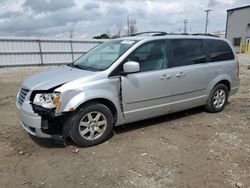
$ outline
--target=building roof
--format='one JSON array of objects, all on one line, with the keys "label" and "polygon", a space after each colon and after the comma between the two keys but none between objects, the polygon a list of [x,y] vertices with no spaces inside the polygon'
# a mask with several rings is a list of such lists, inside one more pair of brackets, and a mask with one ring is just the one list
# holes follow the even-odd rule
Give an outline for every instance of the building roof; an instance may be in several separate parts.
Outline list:
[{"label": "building roof", "polygon": [[248,8],[250,8],[250,5],[246,5],[248,6],[237,7],[237,8],[228,9],[227,12],[232,11],[243,9]]}]

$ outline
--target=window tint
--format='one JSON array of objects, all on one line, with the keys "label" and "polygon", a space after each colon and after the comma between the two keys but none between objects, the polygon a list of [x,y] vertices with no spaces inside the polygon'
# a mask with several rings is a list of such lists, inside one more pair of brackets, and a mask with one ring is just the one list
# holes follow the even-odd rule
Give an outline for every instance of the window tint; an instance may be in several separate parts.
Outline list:
[{"label": "window tint", "polygon": [[206,58],[205,51],[203,45],[202,40],[196,39],[174,39],[176,40],[172,40],[172,46],[174,58],[174,67],[181,66],[190,65],[195,64],[202,63],[206,62]]},{"label": "window tint", "polygon": [[210,53],[211,60],[212,62],[217,61],[231,60],[234,59],[234,55],[230,47],[225,41],[217,40],[206,40]]},{"label": "window tint", "polygon": [[140,63],[140,68],[141,72],[154,70],[158,70],[162,69],[167,68],[168,62],[166,52],[166,45],[165,41],[155,41],[146,44],[136,49],[127,59],[127,61],[135,61],[139,63]]}]

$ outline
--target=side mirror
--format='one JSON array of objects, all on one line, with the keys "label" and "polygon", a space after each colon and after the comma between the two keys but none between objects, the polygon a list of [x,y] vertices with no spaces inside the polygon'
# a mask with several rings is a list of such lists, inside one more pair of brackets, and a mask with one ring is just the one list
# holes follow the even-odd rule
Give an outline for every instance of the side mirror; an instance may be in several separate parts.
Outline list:
[{"label": "side mirror", "polygon": [[123,64],[123,73],[127,74],[132,73],[139,72],[140,70],[140,66],[138,62],[133,61],[129,61]]}]

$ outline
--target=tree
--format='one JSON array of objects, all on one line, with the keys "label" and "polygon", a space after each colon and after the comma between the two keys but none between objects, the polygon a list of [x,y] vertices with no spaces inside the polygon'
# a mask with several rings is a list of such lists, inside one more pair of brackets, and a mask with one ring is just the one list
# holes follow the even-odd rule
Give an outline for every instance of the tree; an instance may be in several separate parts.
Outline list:
[{"label": "tree", "polygon": [[136,33],[137,32],[137,28],[136,25],[137,21],[134,19],[132,19],[131,18],[129,27],[130,31],[130,35],[132,35]]},{"label": "tree", "polygon": [[120,38],[121,36],[122,29],[121,25],[117,25],[117,31],[113,36],[112,34],[110,38],[115,39],[116,38]]},{"label": "tree", "polygon": [[110,38],[107,34],[103,33],[105,34],[98,35],[92,38],[97,39],[109,39]]},{"label": "tree", "polygon": [[122,26],[121,25],[117,25],[117,31],[116,36],[120,37],[121,35],[122,30]]},{"label": "tree", "polygon": [[136,24],[137,23],[136,19],[130,19],[128,16],[127,19],[127,35],[129,36],[135,34],[137,31],[138,30]]},{"label": "tree", "polygon": [[111,33],[110,29],[108,29],[107,28],[106,33],[109,38],[111,38]]}]

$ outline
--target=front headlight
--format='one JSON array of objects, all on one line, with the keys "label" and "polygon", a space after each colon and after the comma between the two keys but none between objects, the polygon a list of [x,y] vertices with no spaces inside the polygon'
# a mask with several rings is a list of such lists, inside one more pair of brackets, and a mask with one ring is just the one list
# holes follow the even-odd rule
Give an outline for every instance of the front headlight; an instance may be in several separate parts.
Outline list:
[{"label": "front headlight", "polygon": [[49,109],[58,107],[60,102],[59,101],[60,97],[60,93],[38,93],[40,94],[36,94],[33,101],[33,104],[44,107],[45,108],[49,108]]}]

